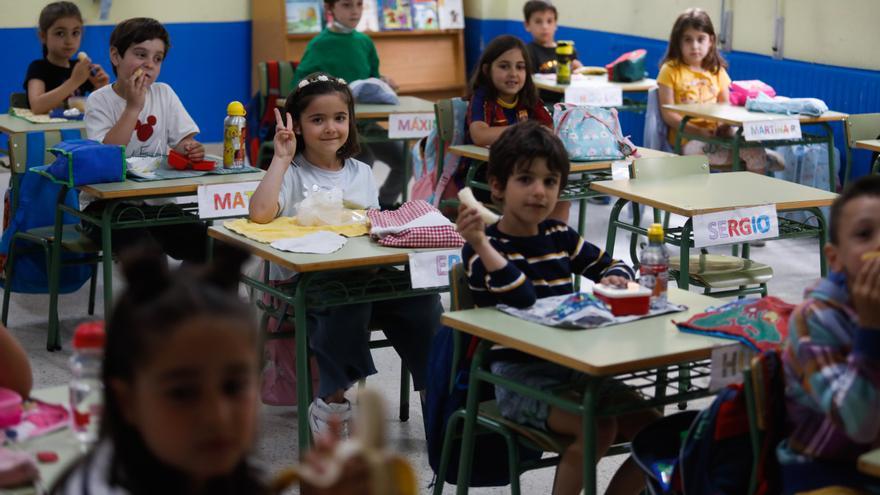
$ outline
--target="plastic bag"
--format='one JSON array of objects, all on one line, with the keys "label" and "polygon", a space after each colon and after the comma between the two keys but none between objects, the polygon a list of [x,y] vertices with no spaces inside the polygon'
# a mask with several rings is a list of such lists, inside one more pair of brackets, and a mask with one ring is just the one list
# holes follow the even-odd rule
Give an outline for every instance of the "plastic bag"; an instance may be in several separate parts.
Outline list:
[{"label": "plastic bag", "polygon": [[329,189],[313,185],[310,191],[304,191],[305,199],[296,205],[297,219],[298,224],[304,226],[339,225],[345,225],[364,221],[365,215],[344,207],[342,191],[336,187]]}]

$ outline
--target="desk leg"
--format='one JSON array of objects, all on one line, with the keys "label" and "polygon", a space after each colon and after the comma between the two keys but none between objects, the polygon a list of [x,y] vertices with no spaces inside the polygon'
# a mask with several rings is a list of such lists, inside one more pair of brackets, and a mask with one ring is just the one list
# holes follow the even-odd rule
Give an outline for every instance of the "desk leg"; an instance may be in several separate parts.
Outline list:
[{"label": "desk leg", "polygon": [[585,235],[586,215],[587,203],[587,199],[582,197],[579,201],[578,232],[583,238]]},{"label": "desk leg", "polygon": [[[640,264],[638,250],[639,234],[635,232],[630,232],[630,252],[631,260],[634,269],[638,270]],[[640,228],[641,222],[641,205],[635,203],[631,203],[633,219],[633,225]]]},{"label": "desk leg", "polygon": [[739,152],[740,143],[744,141],[742,136],[743,132],[743,127],[738,127],[732,139],[731,158],[732,171],[741,171],[744,169],[742,160],[741,160]]},{"label": "desk leg", "polygon": [[606,246],[605,251],[608,253],[613,253],[616,240],[616,233],[620,212],[629,200],[621,199],[617,200],[612,208],[611,215],[610,215],[606,241]]},{"label": "desk leg", "polygon": [[298,446],[299,458],[303,459],[311,443],[311,434],[308,419],[308,409],[312,399],[308,346],[306,295],[307,287],[311,277],[310,273],[302,273],[298,282],[294,296],[295,340],[296,349],[297,401]]},{"label": "desk leg", "polygon": [[689,253],[691,245],[692,219],[689,218],[684,225],[682,230],[680,248],[680,265],[678,285],[681,290],[689,290]]},{"label": "desk leg", "polygon": [[50,298],[49,311],[49,337],[47,345],[47,350],[52,351],[61,349],[60,340],[60,324],[58,316],[58,292],[60,284],[61,260],[61,241],[63,234],[63,211],[60,206],[64,204],[69,187],[62,186],[59,191],[56,204],[54,223],[54,242],[51,243],[49,269],[48,277]]},{"label": "desk leg", "polygon": [[402,203],[407,203],[409,196],[408,192],[409,190],[409,184],[411,176],[412,158],[411,148],[409,140],[403,140],[404,152],[404,182],[401,197]]},{"label": "desk leg", "polygon": [[112,218],[118,204],[118,202],[112,201],[102,210],[101,223],[102,247],[102,265],[104,309],[104,314],[105,322],[109,322],[113,306],[113,290],[112,285],[113,267],[112,244]]},{"label": "desk leg", "polygon": [[590,379],[585,389],[583,399],[582,408],[583,406],[582,429],[584,441],[583,464],[583,486],[585,495],[595,495],[597,490],[596,464],[597,460],[596,446],[597,420],[598,386],[602,380],[599,379]]},{"label": "desk leg", "polygon": [[821,209],[815,207],[808,210],[814,214],[818,224],[819,230],[819,240],[820,274],[823,278],[827,276],[827,261],[824,252],[824,248],[828,238],[827,223],[823,213]]},{"label": "desk leg", "polygon": [[682,153],[682,142],[683,138],[682,135],[686,126],[687,122],[690,120],[690,116],[684,116],[680,122],[676,136],[674,149],[676,154],[681,155]]},{"label": "desk leg", "polygon": [[460,456],[456,487],[456,495],[463,495],[468,492],[471,477],[474,443],[474,438],[478,408],[479,384],[476,371],[481,368],[484,355],[492,343],[481,339],[473,357],[468,386],[465,420],[461,442]]},{"label": "desk leg", "polygon": [[[828,154],[828,179],[829,183],[828,187],[830,192],[835,192],[836,188],[836,183],[834,171],[834,154],[833,131],[830,125],[826,122],[821,122],[820,124],[826,134],[825,142]],[[848,170],[847,175],[844,179],[845,182],[848,178]]]}]

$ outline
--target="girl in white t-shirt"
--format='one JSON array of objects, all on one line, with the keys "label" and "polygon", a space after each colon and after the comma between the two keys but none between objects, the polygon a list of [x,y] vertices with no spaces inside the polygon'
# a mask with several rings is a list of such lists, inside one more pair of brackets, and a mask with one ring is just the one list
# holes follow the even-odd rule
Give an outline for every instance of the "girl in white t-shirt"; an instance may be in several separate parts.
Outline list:
[{"label": "girl in white t-shirt", "polygon": [[[344,202],[348,208],[377,208],[378,192],[370,166],[351,157],[359,151],[354,116],[354,100],[345,81],[322,73],[314,73],[303,79],[286,100],[285,119],[276,108],[275,154],[264,178],[250,200],[250,220],[257,223],[267,223],[280,216],[294,216],[296,205],[304,198],[303,189],[338,187],[343,193]],[[336,415],[343,421],[343,434],[347,434],[352,411],[343,394],[353,383],[376,372],[369,350],[368,323],[381,317],[381,327],[411,372],[416,390],[424,390],[430,340],[439,326],[441,307],[437,294],[401,300],[354,304],[307,311],[309,345],[318,365],[320,380],[317,397],[309,408],[309,423],[314,434],[326,431],[329,418]],[[272,352],[279,340],[269,340],[270,368],[292,370],[290,353]],[[274,266],[269,277],[274,280],[282,280],[296,275]],[[294,397],[279,397],[276,391],[272,403],[293,403]],[[288,375],[283,381],[292,382],[295,378]],[[264,402],[268,394],[264,387]]]}]

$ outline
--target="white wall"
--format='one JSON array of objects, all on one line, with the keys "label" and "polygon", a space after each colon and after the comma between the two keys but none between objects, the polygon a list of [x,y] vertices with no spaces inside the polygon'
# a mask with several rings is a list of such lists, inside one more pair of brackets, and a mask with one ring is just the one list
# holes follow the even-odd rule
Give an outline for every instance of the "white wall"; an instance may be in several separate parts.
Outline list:
[{"label": "white wall", "polygon": [[[153,17],[164,23],[171,22],[216,22],[250,20],[250,1],[246,0],[115,0],[112,4],[108,21],[99,21],[100,2],[96,0],[71,0],[80,8],[86,24],[114,24],[132,17]],[[40,12],[50,0],[0,0],[0,28],[25,27],[36,27]]]}]

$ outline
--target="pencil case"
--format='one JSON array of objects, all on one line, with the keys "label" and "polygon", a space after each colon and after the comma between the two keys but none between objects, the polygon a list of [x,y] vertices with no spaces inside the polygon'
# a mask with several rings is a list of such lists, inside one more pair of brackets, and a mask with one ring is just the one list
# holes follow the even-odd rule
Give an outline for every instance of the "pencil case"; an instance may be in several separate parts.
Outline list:
[{"label": "pencil case", "polygon": [[184,170],[188,168],[198,171],[212,171],[216,166],[216,162],[207,160],[195,161],[191,161],[184,155],[173,150],[169,150],[168,161],[170,167],[179,170]]},{"label": "pencil case", "polygon": [[0,428],[4,428],[18,424],[21,420],[22,412],[22,398],[18,393],[12,390],[0,387]]}]

